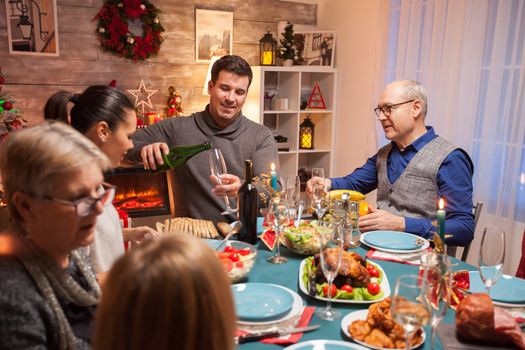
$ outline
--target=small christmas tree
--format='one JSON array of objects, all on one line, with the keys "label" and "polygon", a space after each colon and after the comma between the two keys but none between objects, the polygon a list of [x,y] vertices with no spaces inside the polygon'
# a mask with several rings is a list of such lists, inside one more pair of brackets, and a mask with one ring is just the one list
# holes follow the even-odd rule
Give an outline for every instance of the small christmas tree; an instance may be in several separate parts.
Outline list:
[{"label": "small christmas tree", "polygon": [[296,59],[296,52],[294,44],[294,37],[293,24],[288,22],[285,28],[283,33],[281,34],[282,38],[280,40],[280,47],[278,51],[278,57],[284,60],[289,59]]},{"label": "small christmas tree", "polygon": [[168,117],[179,116],[183,116],[182,98],[179,92],[172,86],[171,85],[168,89],[169,93],[167,100],[166,115]]}]

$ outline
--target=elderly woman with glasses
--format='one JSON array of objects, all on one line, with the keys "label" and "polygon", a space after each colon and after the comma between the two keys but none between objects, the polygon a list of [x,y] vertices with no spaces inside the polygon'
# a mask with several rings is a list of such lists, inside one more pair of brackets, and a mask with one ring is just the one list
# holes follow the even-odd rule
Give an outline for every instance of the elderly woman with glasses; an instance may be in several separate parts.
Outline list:
[{"label": "elderly woman with glasses", "polygon": [[0,349],[89,349],[92,322],[100,295],[100,288],[88,258],[81,248],[93,242],[97,217],[103,211],[103,206],[113,195],[113,187],[104,183],[103,172],[110,168],[110,162],[100,149],[79,133],[63,123],[46,123],[13,133],[0,149],[0,169],[11,219],[9,230],[0,233]]},{"label": "elderly woman with glasses", "polygon": [[[124,93],[109,86],[89,86],[82,94],[74,94],[64,91],[57,92],[47,100],[45,108],[45,118],[66,121],[90,140],[108,157],[113,167],[117,167],[133,144],[130,137],[135,132],[137,123],[135,107]],[[158,235],[156,231],[146,226],[121,229],[117,211],[109,202],[97,223],[95,240],[90,247],[90,258],[102,284],[104,276],[117,258],[124,254],[124,241],[140,242],[146,237]],[[69,116],[67,112],[69,104],[73,104]]]}]

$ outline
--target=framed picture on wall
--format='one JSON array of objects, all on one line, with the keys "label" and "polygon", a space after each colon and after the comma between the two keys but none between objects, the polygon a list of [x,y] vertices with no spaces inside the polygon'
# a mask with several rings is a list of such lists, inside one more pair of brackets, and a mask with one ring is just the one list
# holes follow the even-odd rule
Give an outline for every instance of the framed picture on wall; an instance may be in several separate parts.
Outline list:
[{"label": "framed picture on wall", "polygon": [[218,11],[210,10],[196,9],[196,62],[201,62],[208,63],[212,56],[220,56],[232,54],[233,30],[233,12]]},{"label": "framed picture on wall", "polygon": [[298,59],[293,61],[295,65],[326,66],[334,67],[335,51],[335,42],[336,36],[334,31],[314,31],[300,32],[298,31],[294,33],[295,46],[297,50],[297,55]]},{"label": "framed picture on wall", "polygon": [[59,56],[59,50],[57,16],[57,7],[56,0],[5,0],[7,29],[9,52],[11,54],[44,55],[42,56]]}]

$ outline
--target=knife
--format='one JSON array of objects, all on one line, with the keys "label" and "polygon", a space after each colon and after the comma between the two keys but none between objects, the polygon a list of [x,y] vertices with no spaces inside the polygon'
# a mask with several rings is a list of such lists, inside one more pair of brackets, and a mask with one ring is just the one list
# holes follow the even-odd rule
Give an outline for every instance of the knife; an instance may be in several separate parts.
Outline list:
[{"label": "knife", "polygon": [[262,339],[269,338],[277,337],[294,333],[302,333],[312,331],[317,329],[320,327],[320,323],[315,325],[309,325],[311,326],[293,328],[288,330],[282,330],[270,331],[255,333],[244,335],[239,336],[237,341],[240,344],[252,341],[257,341]]}]

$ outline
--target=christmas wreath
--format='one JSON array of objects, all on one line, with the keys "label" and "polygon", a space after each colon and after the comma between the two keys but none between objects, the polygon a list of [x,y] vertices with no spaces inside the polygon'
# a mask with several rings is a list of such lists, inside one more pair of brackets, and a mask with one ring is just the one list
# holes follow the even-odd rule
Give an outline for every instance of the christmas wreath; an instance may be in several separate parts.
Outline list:
[{"label": "christmas wreath", "polygon": [[[144,60],[148,58],[152,55],[158,53],[162,39],[161,34],[164,30],[161,24],[158,16],[159,10],[147,0],[107,0],[94,19],[99,21],[96,30],[102,46],[107,50],[133,60]],[[128,20],[139,20],[142,22],[143,36],[137,36],[129,31]]]}]

